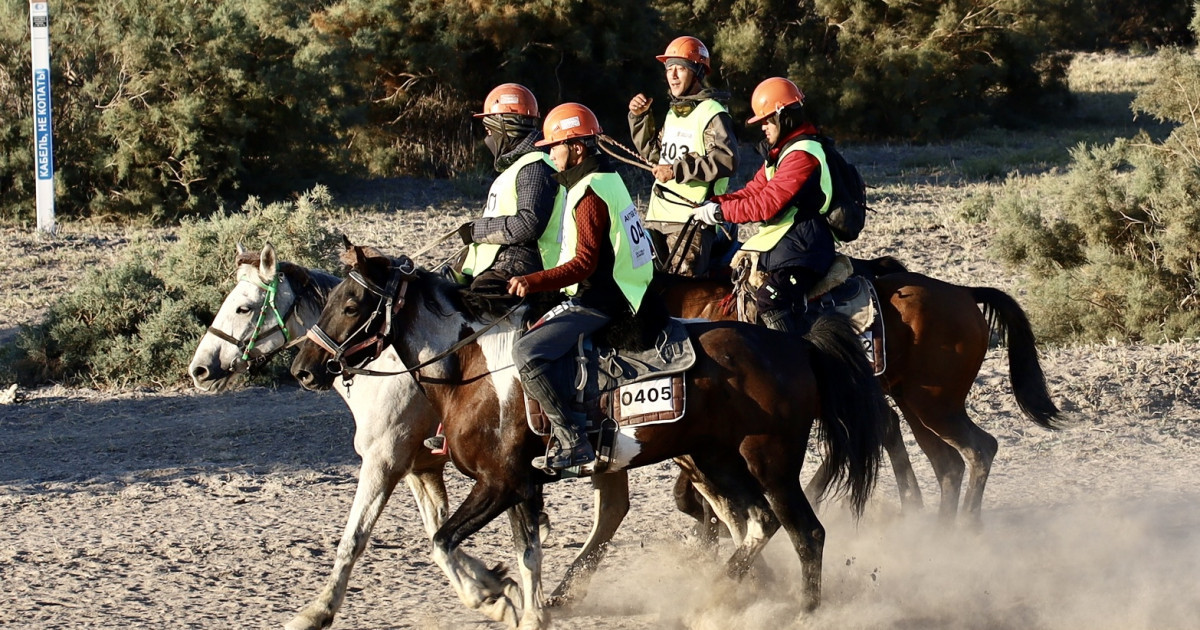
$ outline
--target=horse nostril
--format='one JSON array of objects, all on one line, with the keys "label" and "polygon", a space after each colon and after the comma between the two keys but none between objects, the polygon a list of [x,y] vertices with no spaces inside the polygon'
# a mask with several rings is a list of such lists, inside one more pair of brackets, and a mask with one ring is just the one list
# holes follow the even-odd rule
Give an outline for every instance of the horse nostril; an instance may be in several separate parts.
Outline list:
[{"label": "horse nostril", "polygon": [[204,381],[208,376],[208,369],[202,366],[196,366],[192,371],[192,375],[194,379]]},{"label": "horse nostril", "polygon": [[302,384],[310,384],[313,379],[312,373],[307,370],[298,370],[292,375]]}]

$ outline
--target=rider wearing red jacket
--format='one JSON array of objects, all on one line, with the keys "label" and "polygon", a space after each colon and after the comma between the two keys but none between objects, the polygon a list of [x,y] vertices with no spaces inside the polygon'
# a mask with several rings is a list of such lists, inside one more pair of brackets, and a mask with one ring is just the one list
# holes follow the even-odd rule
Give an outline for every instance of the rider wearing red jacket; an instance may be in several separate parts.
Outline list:
[{"label": "rider wearing red jacket", "polygon": [[766,161],[749,183],[739,191],[716,196],[694,211],[695,218],[708,224],[764,222],[762,229],[744,243],[742,249],[759,253],[758,268],[768,274],[766,282],[757,290],[755,297],[761,319],[770,328],[785,331],[797,330],[793,315],[807,309],[807,292],[828,272],[835,255],[834,237],[823,216],[828,211],[832,195],[831,181],[821,145],[810,137],[818,134],[817,128],[805,118],[802,92],[788,79],[776,77],[762,82],[756,89],[752,98],[753,116],[748,124],[761,123],[766,139],[760,146]]}]

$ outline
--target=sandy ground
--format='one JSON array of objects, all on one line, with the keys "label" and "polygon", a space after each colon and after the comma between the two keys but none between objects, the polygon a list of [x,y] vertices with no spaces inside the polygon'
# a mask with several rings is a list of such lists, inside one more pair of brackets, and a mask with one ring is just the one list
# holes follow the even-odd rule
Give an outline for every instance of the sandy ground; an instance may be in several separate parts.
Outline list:
[{"label": "sandy ground", "polygon": [[[1009,388],[1004,350],[992,350],[969,400],[972,417],[1001,443],[985,496],[982,531],[938,527],[934,475],[910,436],[907,441],[926,501],[925,511],[904,518],[887,468],[861,522],[853,522],[842,505],[829,504],[820,513],[827,528],[823,605],[815,614],[801,611],[798,562],[783,535],[765,550],[767,570],[738,585],[726,581],[715,556],[694,546],[688,518],[675,511],[671,495],[673,464],[655,465],[632,473],[633,507],[586,599],[554,616],[558,628],[893,628],[897,629],[1194,628],[1200,615],[1200,471],[1200,348],[1195,340],[1161,345],[1107,345],[1043,349],[1042,359],[1054,399],[1077,417],[1073,427],[1055,434],[1021,418]],[[340,397],[283,386],[205,395],[190,390],[103,392],[53,387],[24,392],[16,404],[0,405],[0,625],[16,628],[278,628],[318,592],[329,572],[357,481],[352,421]],[[1017,295],[1017,273],[992,261],[986,226],[954,220],[954,209],[968,189],[933,172],[905,176],[901,147],[866,147],[851,155],[879,188],[868,233],[847,251],[864,257],[895,253],[916,270],[961,284],[996,286]],[[351,588],[334,628],[500,628],[460,604],[431,560],[413,500],[402,487],[392,499],[351,579]],[[121,231],[65,225],[57,240],[6,229],[0,338],[29,321],[89,266],[109,264],[129,241]],[[433,193],[421,182],[398,180],[385,184],[407,200],[392,211],[336,219],[353,239],[396,253],[415,250],[477,211],[471,201]],[[546,489],[554,532],[546,550],[547,589],[552,588],[586,537],[591,521],[591,488],[587,480],[569,480]],[[514,562],[506,522],[489,525],[467,547],[491,562]],[[450,468],[447,473],[454,502],[465,494],[469,481]]]}]

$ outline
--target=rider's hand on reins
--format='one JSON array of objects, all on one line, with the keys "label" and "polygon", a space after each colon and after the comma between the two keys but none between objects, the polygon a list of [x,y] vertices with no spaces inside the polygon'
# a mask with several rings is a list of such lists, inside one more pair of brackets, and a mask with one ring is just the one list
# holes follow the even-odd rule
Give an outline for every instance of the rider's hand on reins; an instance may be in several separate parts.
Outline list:
[{"label": "rider's hand on reins", "polygon": [[665,182],[673,180],[675,176],[672,165],[666,164],[661,164],[654,166],[652,172],[657,181],[666,183]]},{"label": "rider's hand on reins", "polygon": [[509,279],[508,284],[508,292],[522,298],[526,297],[529,292],[529,283],[525,276],[516,276]]}]

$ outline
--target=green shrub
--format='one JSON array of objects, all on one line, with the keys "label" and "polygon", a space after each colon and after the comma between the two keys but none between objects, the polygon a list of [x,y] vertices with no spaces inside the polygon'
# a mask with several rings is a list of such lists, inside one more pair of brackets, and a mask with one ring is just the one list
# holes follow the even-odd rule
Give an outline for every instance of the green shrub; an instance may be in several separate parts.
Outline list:
[{"label": "green shrub", "polygon": [[1031,116],[1049,100],[1062,99],[1067,57],[1050,50],[1040,19],[1043,4],[1018,0],[884,3],[877,0],[807,0],[796,3],[780,3],[767,0],[720,0],[701,5],[683,0],[659,0],[658,5],[675,28],[713,42],[720,77],[738,97],[741,115],[756,83],[772,75],[787,76],[797,83],[808,97],[809,110],[823,126],[843,137],[937,138],[956,135],[987,123],[1016,121]]},{"label": "green shrub", "polygon": [[1169,137],[1158,143],[1144,133],[1103,146],[1078,145],[1072,152],[1072,163],[1065,176],[1010,182],[997,197],[990,216],[998,232],[995,247],[1004,260],[1028,269],[1027,289],[1032,298],[1030,316],[1042,337],[1052,341],[1161,340],[1200,336],[1200,203],[1200,122],[1193,115],[1200,106],[1200,59],[1187,51],[1169,50],[1158,56],[1155,81],[1134,100],[1134,110],[1177,124]]},{"label": "green shrub", "polygon": [[[337,59],[306,46],[313,36],[307,17],[319,3],[308,0],[261,0],[238,4],[213,0],[168,0],[150,3],[131,0],[51,2],[52,89],[58,214],[65,217],[138,217],[158,222],[215,210],[226,196],[285,189],[296,180],[339,169],[339,130],[353,115],[347,104],[362,101]],[[28,221],[33,212],[31,113],[27,94],[30,60],[25,3],[6,3],[0,13],[0,156],[0,218]]]},{"label": "green shrub", "polygon": [[[186,367],[199,340],[233,283],[232,262],[237,243],[260,244],[270,240],[281,258],[309,267],[334,268],[340,247],[339,237],[324,226],[324,218],[331,210],[331,200],[325,188],[317,187],[292,204],[276,203],[264,206],[252,198],[239,213],[220,213],[207,220],[184,220],[177,238],[160,241],[144,239],[134,243],[113,268],[90,272],[82,283],[50,308],[42,324],[23,328],[16,341],[0,350],[0,380],[31,385],[52,381],[107,387],[178,384],[187,381]],[[287,367],[274,365],[277,372]]]}]

